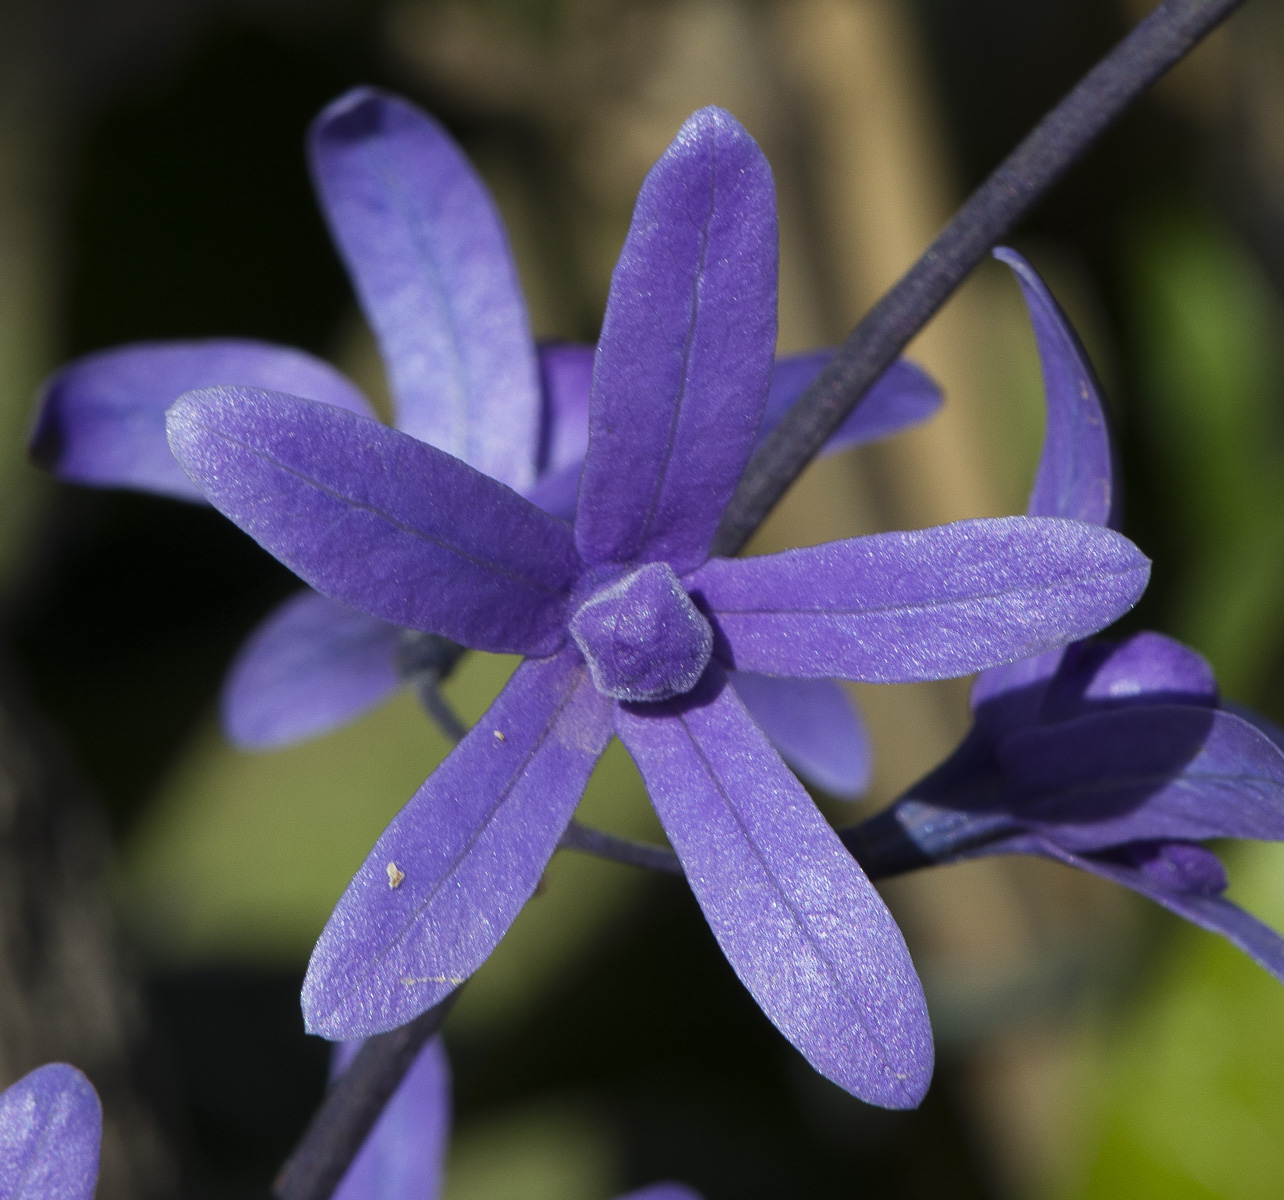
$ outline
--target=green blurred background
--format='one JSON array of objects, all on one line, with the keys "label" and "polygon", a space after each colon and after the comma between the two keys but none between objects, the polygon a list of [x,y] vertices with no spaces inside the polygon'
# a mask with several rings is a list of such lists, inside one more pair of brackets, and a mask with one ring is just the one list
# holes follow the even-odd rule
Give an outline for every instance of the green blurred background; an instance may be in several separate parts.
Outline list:
[{"label": "green blurred background", "polygon": [[[162,500],[61,488],[24,463],[22,435],[39,378],[64,358],[131,339],[239,334],[296,344],[328,357],[381,397],[380,367],[310,195],[301,147],[307,120],[344,87],[371,81],[411,95],[447,122],[482,169],[508,221],[538,335],[592,340],[640,178],[689,111],[711,101],[730,107],[763,143],[778,177],[782,236],[781,350],[833,343],[919,253],[962,197],[1148,5],[1126,0],[11,0],[0,8],[0,612],[10,667],[105,807],[113,845],[110,899],[142,997],[141,1079],[162,1131],[166,1164],[141,1191],[215,1198],[259,1195],[322,1092],[327,1051],[301,1032],[296,993],[310,947],[341,889],[385,823],[446,750],[406,695],[344,731],[278,754],[244,756],[222,742],[213,713],[220,676],[244,633],[295,585],[287,573],[213,512]],[[1284,991],[1234,950],[1102,884],[1045,863],[980,863],[894,882],[886,890],[923,972],[940,1047],[940,1072],[921,1112],[892,1115],[858,1104],[812,1074],[739,989],[682,884],[564,853],[498,953],[469,985],[447,1028],[458,1094],[448,1200],[595,1200],[663,1176],[687,1178],[713,1200],[795,1197],[1270,1197],[1284,1194]],[[1213,659],[1226,695],[1284,719],[1284,1],[1255,0],[1106,137],[1013,239],[1045,273],[1087,341],[1108,390],[1124,465],[1126,531],[1156,560],[1153,587],[1127,623],[1179,635]],[[1018,293],[1002,268],[987,264],[911,348],[947,387],[947,409],[929,428],[811,469],[757,539],[760,549],[1022,509],[1042,433],[1038,368]],[[874,790],[861,807],[821,800],[836,821],[881,805],[949,750],[966,725],[964,684],[859,689],[879,755]],[[613,747],[584,800],[585,821],[636,836],[661,839],[627,755]],[[1234,896],[1284,928],[1284,851],[1227,847]],[[469,719],[481,713],[513,664],[474,654],[447,688]]]}]

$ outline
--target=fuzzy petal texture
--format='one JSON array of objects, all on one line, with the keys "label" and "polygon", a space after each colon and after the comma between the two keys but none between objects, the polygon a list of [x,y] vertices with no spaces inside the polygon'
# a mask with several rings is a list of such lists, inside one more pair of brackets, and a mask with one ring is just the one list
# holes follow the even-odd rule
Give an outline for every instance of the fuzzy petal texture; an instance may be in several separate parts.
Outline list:
[{"label": "fuzzy petal texture", "polygon": [[690,117],[643,183],[626,241],[612,279],[594,373],[589,448],[580,482],[575,537],[588,564],[668,561],[679,574],[703,562],[721,516],[751,452],[770,383],[776,336],[777,232],[773,178],[761,150],[738,122],[722,109],[705,108]]},{"label": "fuzzy petal texture", "polygon": [[1145,588],[1150,563],[1130,542],[1111,531],[1074,521],[1036,518],[965,521],[925,530],[874,535],[754,558],[712,560],[684,580],[715,619],[723,641],[718,652],[736,669],[805,677],[837,677],[887,683],[950,677],[1034,654],[1100,629],[1129,609]]},{"label": "fuzzy petal texture", "polygon": [[339,901],[313,953],[302,993],[307,1030],[332,1039],[365,1036],[397,1027],[444,998],[478,968],[494,948],[534,890],[611,735],[611,704],[598,694],[578,653],[570,649],[555,658],[523,662],[486,714],[388,826]]},{"label": "fuzzy petal texture", "polygon": [[[451,1120],[451,1071],[441,1037],[432,1038],[420,1051],[333,1194],[335,1200],[437,1200],[443,1183]],[[360,1042],[342,1044],[343,1057],[336,1056],[336,1064],[346,1069]]]},{"label": "fuzzy petal texture", "polygon": [[102,1110],[94,1088],[79,1070],[62,1062],[37,1068],[0,1094],[0,1200],[92,1200],[97,1182],[102,1131]]},{"label": "fuzzy petal texture", "polygon": [[269,615],[243,644],[224,681],[221,702],[222,727],[231,744],[255,751],[285,746],[327,733],[380,703],[398,689],[401,683],[396,657],[401,634],[400,629],[335,602],[314,592],[306,591],[288,599]]},{"label": "fuzzy petal texture", "polygon": [[346,605],[393,624],[440,634],[474,649],[547,655],[564,642],[566,594],[579,569],[569,525],[544,513],[502,485],[435,448],[377,422],[297,398],[246,389],[217,389],[187,394],[169,410],[169,436],[173,452],[214,505],[318,591]]},{"label": "fuzzy petal texture", "polygon": [[[944,400],[940,389],[926,372],[908,360],[900,359],[878,379],[822,448],[822,455],[886,438],[920,423],[935,415]],[[810,383],[815,379],[835,353],[831,348],[777,358],[755,448],[759,447]]]},{"label": "fuzzy petal texture", "polygon": [[534,347],[507,237],[488,191],[451,137],[430,116],[403,100],[369,88],[357,88],[325,108],[312,127],[309,145],[314,180],[327,218],[387,364],[399,428],[521,491],[533,483],[541,413]]},{"label": "fuzzy petal texture", "polygon": [[997,759],[1011,793],[1004,805],[1028,826],[1041,827],[1069,850],[1090,850],[1142,840],[1200,840],[1224,836],[1284,840],[1284,754],[1254,726],[1230,713],[1198,705],[1153,704],[1097,713],[1012,734],[997,745]]},{"label": "fuzzy petal texture", "polygon": [[923,993],[902,936],[880,896],[762,734],[715,665],[695,693],[675,704],[618,708],[615,728],[641,771],[653,803],[699,903],[725,955],[762,1010],[817,1071],[858,1097],[889,1108],[909,1108],[920,1103],[930,1080],[933,1062],[932,1038]]},{"label": "fuzzy petal texture", "polygon": [[854,799],[868,788],[872,771],[872,750],[867,730],[852,700],[839,684],[829,679],[792,679],[735,671],[729,673],[729,680],[752,717],[786,761],[802,777],[837,798]]},{"label": "fuzzy petal texture", "polygon": [[166,436],[165,411],[183,392],[224,385],[256,387],[301,396],[370,416],[374,414],[362,393],[331,365],[299,350],[243,339],[213,339],[203,341],[138,343],[87,355],[58,370],[44,385],[30,439],[30,454],[36,463],[65,481],[105,487],[124,487],[202,503],[205,499],[173,458]]},{"label": "fuzzy petal texture", "polygon": [[1106,858],[1073,853],[1044,838],[1022,837],[997,847],[991,852],[1033,854],[1053,859],[1111,880],[1140,893],[1194,924],[1226,938],[1276,978],[1284,983],[1284,937],[1223,896],[1206,892],[1181,890],[1165,886],[1150,873]]},{"label": "fuzzy petal texture", "polygon": [[1073,329],[1041,278],[1020,254],[1001,246],[993,254],[1014,271],[1025,298],[1039,353],[1046,397],[1047,425],[1042,454],[1027,511],[1030,516],[1065,517],[1103,525],[1116,525],[1115,499],[1112,481],[1111,446],[1099,386],[1090,361]]}]

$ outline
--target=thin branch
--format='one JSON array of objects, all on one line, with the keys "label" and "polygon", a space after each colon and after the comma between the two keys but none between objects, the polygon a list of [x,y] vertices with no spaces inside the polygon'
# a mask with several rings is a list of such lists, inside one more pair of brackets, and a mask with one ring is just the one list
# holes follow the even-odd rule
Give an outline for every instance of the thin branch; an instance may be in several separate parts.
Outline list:
[{"label": "thin branch", "polygon": [[299,1143],[274,1180],[272,1193],[276,1200],[324,1200],[332,1194],[422,1046],[440,1029],[458,994],[458,990],[402,1028],[368,1038],[348,1068],[335,1080]]},{"label": "thin branch", "polygon": [[559,849],[582,852],[619,863],[683,876],[683,869],[675,853],[668,848],[635,841],[599,831],[572,821],[561,838]]},{"label": "thin branch", "polygon": [[737,554],[793,482],[875,382],[995,244],[1008,235],[1031,208],[1138,97],[1241,4],[1244,0],[1164,0],[1080,81],[976,191],[918,261],[856,326],[832,361],[793,406],[752,459],[726,511],[714,543],[714,554]]}]

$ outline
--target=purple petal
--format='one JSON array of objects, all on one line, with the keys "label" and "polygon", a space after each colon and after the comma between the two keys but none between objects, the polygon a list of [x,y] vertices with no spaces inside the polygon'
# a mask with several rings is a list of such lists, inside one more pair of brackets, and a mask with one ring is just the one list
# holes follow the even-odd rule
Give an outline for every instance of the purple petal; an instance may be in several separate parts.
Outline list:
[{"label": "purple petal", "polygon": [[544,425],[540,458],[541,474],[557,473],[573,467],[577,478],[588,449],[589,413],[595,348],[590,345],[567,343],[549,343],[538,346],[538,357],[544,404]]},{"label": "purple petal", "polygon": [[230,742],[245,749],[265,749],[287,745],[324,734],[380,703],[401,685],[396,659],[401,630],[307,590],[284,602],[260,624],[240,650],[224,683],[221,701],[222,726]]},{"label": "purple petal", "polygon": [[1015,733],[999,742],[996,754],[1012,793],[1006,804],[1023,823],[1043,829],[1070,850],[1090,850],[1141,840],[1199,840],[1223,836],[1284,840],[1284,753],[1251,724],[1227,712],[1191,705],[1154,704],[1107,711]]},{"label": "purple petal", "polygon": [[64,480],[97,486],[119,486],[201,502],[205,499],[176,462],[166,440],[165,411],[183,392],[221,385],[252,386],[305,397],[372,416],[368,401],[350,381],[328,364],[301,351],[248,340],[218,339],[209,341],[140,343],[88,355],[63,367],[44,384],[30,441],[30,453],[35,462]]},{"label": "purple petal", "polygon": [[1078,643],[1066,648],[1061,666],[1047,692],[1039,717],[1042,722],[1056,721],[1106,707],[1161,703],[1218,704],[1218,688],[1212,668],[1199,653],[1159,633],[1142,631],[1119,643],[1104,641]]},{"label": "purple petal", "polygon": [[1048,688],[1069,648],[1064,647],[982,671],[975,681],[970,693],[969,702],[977,726],[993,736],[1031,722],[1039,712]]},{"label": "purple petal", "polygon": [[627,1194],[618,1198],[618,1200],[702,1200],[701,1194],[681,1183],[658,1183]]},{"label": "purple petal", "polygon": [[1020,254],[1001,246],[992,253],[1014,270],[1023,293],[1033,328],[1042,368],[1047,410],[1047,424],[1043,450],[1027,511],[1032,516],[1067,517],[1103,525],[1114,524],[1111,452],[1109,433],[1101,401],[1101,390],[1089,360],[1072,327],[1040,277]]},{"label": "purple petal", "polygon": [[862,1099],[891,1108],[913,1107],[921,1101],[930,1080],[933,1058],[931,1032],[921,987],[899,930],[879,895],[761,733],[715,666],[698,690],[680,703],[617,709],[616,729],[641,771],[655,807],[715,936],[739,977],[774,1024],[820,1073]]},{"label": "purple petal", "polygon": [[82,1073],[63,1062],[40,1066],[0,1094],[0,1200],[92,1200],[97,1181],[102,1130],[101,1106],[94,1088]]},{"label": "purple petal", "polygon": [[565,640],[566,593],[579,568],[569,526],[544,513],[492,479],[427,444],[371,420],[292,397],[244,389],[215,389],[186,395],[169,410],[170,443],[177,458],[211,502],[319,592],[381,620],[446,636],[470,648],[541,655],[551,653]]},{"label": "purple petal", "polygon": [[594,374],[589,448],[580,485],[575,534],[583,558],[593,564],[664,560],[681,572],[703,562],[719,520],[750,454],[769,386],[776,334],[777,232],[772,174],[760,149],[739,123],[723,110],[706,107],[692,116],[648,175],[639,194],[629,234],[612,279]]},{"label": "purple petal", "polygon": [[1042,838],[1028,837],[1014,840],[994,849],[994,853],[1028,853],[1050,858],[1106,878],[1140,893],[1194,924],[1226,938],[1279,980],[1284,983],[1284,939],[1272,929],[1221,895],[1175,890],[1165,886],[1143,871],[1131,866],[1090,856],[1075,854]]},{"label": "purple petal", "polygon": [[735,671],[728,678],[751,716],[789,765],[802,776],[833,796],[845,799],[853,799],[868,789],[872,768],[872,752],[867,732],[851,697],[833,680],[792,679]]},{"label": "purple petal", "polygon": [[313,953],[302,992],[307,1030],[335,1040],[367,1035],[398,1027],[443,998],[482,965],[535,889],[595,765],[611,736],[611,704],[596,693],[578,653],[570,649],[555,658],[523,662],[487,713],[388,826],[339,901]]},{"label": "purple petal", "polygon": [[[423,1047],[368,1135],[362,1147],[333,1194],[335,1200],[436,1200],[442,1187],[451,1119],[450,1068],[442,1040],[438,1035]],[[344,1070],[362,1043],[341,1043],[335,1056],[337,1069]]]},{"label": "purple petal", "polygon": [[[915,364],[901,358],[879,378],[823,447],[822,455],[879,440],[902,431],[931,417],[939,410],[943,398],[940,390],[928,374]],[[781,357],[776,360],[768,398],[758,433],[756,450],[832,357],[835,350],[823,349],[801,354]]]},{"label": "purple petal", "polygon": [[405,101],[366,87],[347,93],[324,110],[312,127],[309,146],[314,179],[327,219],[383,353],[397,407],[397,427],[521,491],[533,483],[540,414],[534,347],[507,237],[488,191],[450,136],[431,118]]},{"label": "purple petal", "polygon": [[1126,539],[1106,529],[1072,521],[1038,518],[974,520],[924,530],[873,535],[749,559],[715,559],[684,580],[713,614],[725,643],[720,649],[737,669],[774,674],[897,682],[949,677],[1037,653],[1097,630],[1125,612],[1141,594],[1149,575],[1149,561]]}]

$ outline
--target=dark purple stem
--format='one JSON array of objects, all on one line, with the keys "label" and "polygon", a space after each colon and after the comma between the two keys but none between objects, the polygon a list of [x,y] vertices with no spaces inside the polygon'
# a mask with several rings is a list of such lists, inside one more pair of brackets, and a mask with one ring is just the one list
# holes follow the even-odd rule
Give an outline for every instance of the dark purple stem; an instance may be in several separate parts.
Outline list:
[{"label": "dark purple stem", "polygon": [[[870,387],[998,240],[1009,234],[1022,217],[1130,104],[1241,4],[1244,0],[1164,0],[1053,109],[1000,167],[976,191],[923,256],[855,328],[833,360],[796,403],[751,462],[725,515],[713,548],[718,555],[736,554],[792,483]],[[421,1045],[440,1027],[454,996],[401,1029],[372,1038],[332,1088],[274,1185],[276,1200],[328,1200]],[[672,870],[671,851],[632,843],[573,825],[564,844],[620,861]],[[876,842],[848,845],[872,878],[889,874]],[[896,869],[925,865],[908,856]]]},{"label": "dark purple stem", "polygon": [[801,396],[752,459],[723,518],[714,545],[715,555],[737,554],[793,482],[875,382],[996,243],[1008,235],[1020,220],[1131,103],[1238,7],[1244,0],[1164,0],[1082,79],[973,194],[919,260],[863,318],[822,373]]},{"label": "dark purple stem", "polygon": [[273,1182],[273,1196],[280,1200],[326,1200],[331,1196],[420,1049],[440,1029],[458,994],[458,990],[402,1028],[368,1038],[348,1068],[334,1081],[308,1128]]}]

